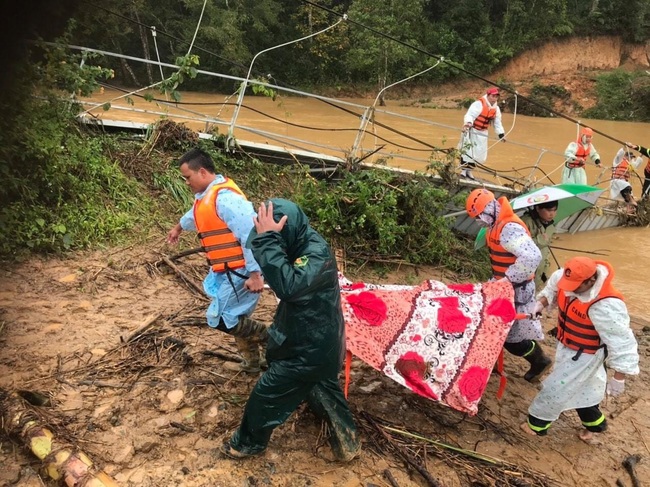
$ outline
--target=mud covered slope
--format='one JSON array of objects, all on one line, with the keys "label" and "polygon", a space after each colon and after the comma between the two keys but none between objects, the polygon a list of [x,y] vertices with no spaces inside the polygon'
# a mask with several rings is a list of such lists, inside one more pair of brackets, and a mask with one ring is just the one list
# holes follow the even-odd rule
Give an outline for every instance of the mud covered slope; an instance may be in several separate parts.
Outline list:
[{"label": "mud covered slope", "polygon": [[[303,408],[275,432],[266,454],[240,463],[220,458],[217,447],[237,426],[248,394],[257,377],[236,374],[223,367],[236,349],[230,337],[206,327],[203,320],[204,301],[164,265],[152,265],[160,259],[159,248],[132,247],[91,254],[77,254],[65,259],[31,259],[0,277],[0,389],[31,389],[51,396],[52,406],[37,410],[58,435],[79,446],[122,486],[275,486],[280,487],[389,485],[384,472],[388,469],[400,487],[430,485],[407,458],[420,458],[430,476],[446,487],[490,485],[545,486],[613,485],[618,477],[630,484],[620,463],[630,454],[650,455],[644,439],[650,430],[650,419],[644,409],[650,397],[647,361],[642,362],[642,376],[628,380],[628,395],[606,403],[604,410],[613,419],[603,445],[596,447],[581,442],[576,435],[580,423],[574,414],[563,415],[545,439],[531,438],[518,429],[538,386],[524,382],[522,361],[507,359],[508,386],[503,401],[497,401],[498,376],[489,383],[477,416],[471,418],[418,397],[360,362],[353,365],[350,403],[362,428],[363,454],[348,466],[331,461],[323,427],[309,411]],[[43,485],[38,477],[39,462],[24,454],[19,446],[4,437],[0,449],[0,484],[24,487]],[[417,439],[388,431],[386,425],[495,458],[499,465],[462,456]],[[197,256],[176,261],[185,274],[198,282],[204,270],[204,260]],[[395,273],[384,278],[389,283],[411,282],[415,279],[441,278],[429,269],[420,269],[419,275]],[[650,328],[637,321],[633,324],[644,356],[650,353]],[[257,317],[269,322],[275,305],[273,295],[265,294]],[[159,316],[155,323],[130,341],[128,336],[152,315]],[[650,478],[648,462],[644,460],[636,467],[639,478]],[[552,342],[544,346],[551,353]],[[553,317],[545,323],[550,329]]]},{"label": "mud covered slope", "polygon": [[[532,87],[537,84],[547,86],[554,85],[564,88],[571,96],[553,108],[570,115],[578,105],[584,109],[592,107],[596,103],[595,86],[595,78],[599,74],[617,69],[638,70],[650,67],[650,42],[643,44],[625,44],[617,37],[577,37],[551,41],[517,56],[492,73],[483,76],[499,84],[508,84],[524,95],[528,95]],[[459,101],[481,92],[486,87],[482,80],[469,79],[458,83],[451,83],[436,87],[429,92],[432,104],[438,107],[457,108]]]}]

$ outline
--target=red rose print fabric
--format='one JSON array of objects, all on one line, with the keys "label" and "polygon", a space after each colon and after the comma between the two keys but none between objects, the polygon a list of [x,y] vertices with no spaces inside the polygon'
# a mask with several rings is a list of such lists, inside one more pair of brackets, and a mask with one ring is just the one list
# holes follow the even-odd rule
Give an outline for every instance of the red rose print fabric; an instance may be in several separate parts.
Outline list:
[{"label": "red rose print fabric", "polygon": [[340,274],[343,312],[346,324],[347,349],[365,362],[418,394],[470,414],[476,414],[479,402],[515,316],[513,288],[506,280],[479,284],[459,284],[447,285],[430,279],[417,286],[379,285],[365,283],[352,283]]}]

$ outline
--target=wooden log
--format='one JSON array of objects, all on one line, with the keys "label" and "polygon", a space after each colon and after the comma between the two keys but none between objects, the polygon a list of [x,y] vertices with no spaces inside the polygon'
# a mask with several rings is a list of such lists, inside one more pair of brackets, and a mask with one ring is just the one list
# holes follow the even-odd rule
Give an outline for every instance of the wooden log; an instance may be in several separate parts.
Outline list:
[{"label": "wooden log", "polygon": [[130,342],[139,336],[148,329],[161,317],[160,313],[156,314],[153,314],[147,317],[141,325],[135,330],[128,335],[124,337],[120,337],[122,342],[126,343]]},{"label": "wooden log", "polygon": [[383,473],[384,476],[388,481],[392,487],[399,487],[399,485],[389,469],[385,469]]},{"label": "wooden log", "polygon": [[180,269],[167,257],[163,256],[162,260],[175,272],[191,287],[202,297],[205,298],[206,296],[204,290],[200,287],[185,273]]},{"label": "wooden log", "polygon": [[25,406],[24,402],[15,394],[10,394],[0,390],[0,413],[2,417],[2,424],[6,434],[19,438],[25,445],[42,463],[44,472],[54,480],[62,480],[67,487],[118,487],[117,482],[104,472],[96,468],[90,458],[77,448],[57,439],[53,432],[41,423],[37,416]]},{"label": "wooden log", "polygon": [[178,260],[180,258],[197,253],[202,252],[204,248],[200,247],[196,247],[198,248],[194,248],[180,252],[176,254],[169,256],[169,259],[172,261]]}]

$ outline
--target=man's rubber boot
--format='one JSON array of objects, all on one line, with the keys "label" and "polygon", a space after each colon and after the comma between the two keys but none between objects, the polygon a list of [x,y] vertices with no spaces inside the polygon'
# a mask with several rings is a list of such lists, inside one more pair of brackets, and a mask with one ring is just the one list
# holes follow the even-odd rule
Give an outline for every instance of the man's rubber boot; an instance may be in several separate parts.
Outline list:
[{"label": "man's rubber boot", "polygon": [[235,337],[235,342],[239,352],[243,360],[241,363],[228,362],[224,363],[223,367],[228,370],[236,372],[243,372],[251,374],[261,373],[260,360],[258,342],[256,341],[243,338]]},{"label": "man's rubber boot", "polygon": [[[266,345],[268,341],[268,331],[267,326],[263,323],[245,315],[241,315],[237,324],[232,334],[236,340],[244,340],[249,344],[245,348],[243,342],[238,346],[244,358],[252,364],[258,366],[258,368],[267,369],[268,365],[265,357]],[[258,358],[249,360],[243,355],[248,352]],[[227,367],[231,370],[232,365]],[[243,354],[241,351],[245,349]]]},{"label": "man's rubber boot", "polygon": [[546,370],[551,365],[552,361],[549,357],[545,355],[541,347],[537,342],[533,340],[533,349],[527,354],[524,357],[531,365],[528,371],[524,376],[524,379],[529,382],[532,382]]}]

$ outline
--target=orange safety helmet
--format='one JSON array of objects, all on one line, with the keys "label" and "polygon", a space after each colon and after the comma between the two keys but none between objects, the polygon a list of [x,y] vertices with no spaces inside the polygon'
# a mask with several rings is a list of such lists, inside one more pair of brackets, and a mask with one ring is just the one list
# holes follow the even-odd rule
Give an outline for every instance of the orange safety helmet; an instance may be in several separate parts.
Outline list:
[{"label": "orange safety helmet", "polygon": [[479,188],[472,191],[468,196],[466,202],[466,211],[470,217],[475,218],[481,214],[489,202],[495,200],[494,194],[490,191],[483,188]]},{"label": "orange safety helmet", "polygon": [[593,136],[593,131],[591,128],[587,127],[583,127],[580,132],[580,136],[582,137],[584,135],[589,136]]}]

